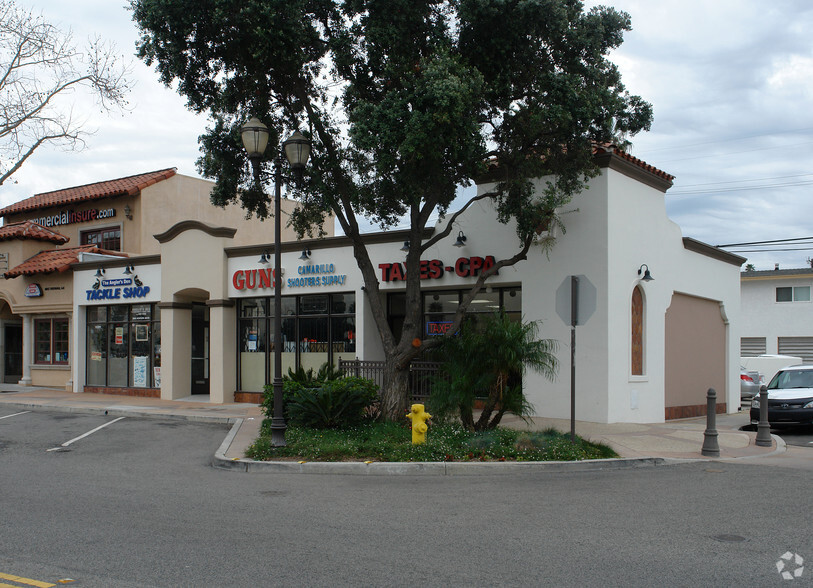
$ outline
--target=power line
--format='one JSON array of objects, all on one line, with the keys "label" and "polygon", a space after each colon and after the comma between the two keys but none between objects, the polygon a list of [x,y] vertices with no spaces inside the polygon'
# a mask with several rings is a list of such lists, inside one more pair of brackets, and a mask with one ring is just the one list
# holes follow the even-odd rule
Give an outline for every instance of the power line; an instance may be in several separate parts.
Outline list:
[{"label": "power line", "polygon": [[688,184],[681,186],[684,188],[692,187],[709,186],[727,184],[732,184],[750,182],[793,178],[813,176],[813,174],[796,174],[798,175],[779,176],[760,178],[739,180],[735,180],[720,182],[714,182],[694,184]]},{"label": "power line", "polygon": [[802,251],[808,251],[813,250],[813,246],[809,247],[803,248],[776,248],[754,249],[736,249],[735,253],[764,252],[779,252]]},{"label": "power line", "polygon": [[774,132],[742,136],[703,142],[651,149],[647,150],[647,153],[651,153],[665,151],[676,150],[701,146],[710,145],[735,141],[739,141],[747,139],[795,133],[813,131],[813,128],[802,128],[783,131],[772,131]]},{"label": "power line", "polygon": [[671,192],[668,194],[672,196],[685,195],[708,194],[718,194],[722,193],[774,189],[779,188],[804,186],[813,184],[813,180],[809,181],[774,184],[767,184],[752,186],[747,186],[724,188],[705,190],[697,190],[677,191]]},{"label": "power line", "polygon": [[721,245],[717,245],[717,247],[734,247],[738,246],[761,245],[761,244],[772,245],[783,243],[787,243],[799,241],[805,241],[813,239],[813,236],[809,237],[793,238],[788,239],[772,240],[750,242],[734,243]]}]

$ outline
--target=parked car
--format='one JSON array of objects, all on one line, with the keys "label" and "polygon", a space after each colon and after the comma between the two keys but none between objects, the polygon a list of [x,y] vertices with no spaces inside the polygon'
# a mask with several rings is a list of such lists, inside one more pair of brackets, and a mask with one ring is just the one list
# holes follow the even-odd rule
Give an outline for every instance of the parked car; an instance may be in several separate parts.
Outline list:
[{"label": "parked car", "polygon": [[756,371],[749,371],[744,367],[741,366],[741,399],[745,400],[749,400],[759,393],[762,382],[762,378],[760,373]]},{"label": "parked car", "polygon": [[[807,425],[813,424],[813,365],[788,367],[778,371],[767,387],[768,397],[768,420],[771,426],[794,425],[802,424]],[[758,424],[760,416],[760,396],[755,396],[751,402],[750,419],[752,424]]]}]

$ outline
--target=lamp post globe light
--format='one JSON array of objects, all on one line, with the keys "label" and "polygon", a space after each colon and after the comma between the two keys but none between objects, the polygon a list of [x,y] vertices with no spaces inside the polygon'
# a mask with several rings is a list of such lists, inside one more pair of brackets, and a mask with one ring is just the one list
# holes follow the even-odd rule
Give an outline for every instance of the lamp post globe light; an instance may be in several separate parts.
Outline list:
[{"label": "lamp post globe light", "polygon": [[[273,155],[274,165],[274,303],[274,370],[273,381],[274,405],[271,425],[272,437],[272,444],[277,447],[286,446],[285,437],[286,425],[283,413],[282,359],[281,302],[281,233],[280,208],[282,176],[282,151],[295,175],[299,179],[309,157],[311,149],[311,142],[297,130],[290,138],[283,142],[281,151],[278,147]],[[252,166],[255,182],[260,185],[260,167],[269,139],[269,130],[257,117],[252,117],[241,129],[242,142]]]}]

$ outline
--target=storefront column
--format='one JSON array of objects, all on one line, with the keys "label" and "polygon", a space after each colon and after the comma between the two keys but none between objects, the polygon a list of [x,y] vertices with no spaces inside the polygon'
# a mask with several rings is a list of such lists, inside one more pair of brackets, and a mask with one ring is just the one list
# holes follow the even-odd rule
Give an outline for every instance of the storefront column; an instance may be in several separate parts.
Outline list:
[{"label": "storefront column", "polygon": [[5,350],[6,334],[5,332],[6,324],[5,320],[0,319],[0,382],[6,383],[5,382],[6,371],[5,360],[6,355]]},{"label": "storefront column", "polygon": [[72,347],[74,346],[73,335],[73,313],[67,313],[68,322],[69,344],[69,361],[71,365],[68,379],[65,385],[65,391],[73,391],[73,375],[74,371],[72,366],[76,360],[76,349]]},{"label": "storefront column", "polygon": [[32,315],[28,314],[23,314],[23,332],[22,339],[23,343],[22,348],[22,366],[23,372],[22,379],[17,383],[24,386],[30,386],[32,383],[31,370],[33,351],[33,322]]},{"label": "storefront column", "polygon": [[210,402],[219,404],[226,403],[233,403],[236,384],[236,314],[234,301],[229,300],[211,300],[206,303],[210,310],[209,322],[210,326]]},{"label": "storefront column", "polygon": [[171,302],[158,304],[161,311],[161,343],[162,349],[161,372],[161,398],[167,400],[173,400],[186,397],[191,395],[191,348],[192,304]]}]

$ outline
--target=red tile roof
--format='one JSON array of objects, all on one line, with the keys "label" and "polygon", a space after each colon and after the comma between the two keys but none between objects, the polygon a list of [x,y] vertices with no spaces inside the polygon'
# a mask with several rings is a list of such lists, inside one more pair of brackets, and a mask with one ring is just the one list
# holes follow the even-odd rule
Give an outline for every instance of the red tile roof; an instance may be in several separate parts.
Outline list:
[{"label": "red tile roof", "polygon": [[128,257],[125,253],[103,250],[94,245],[85,245],[80,247],[57,249],[40,252],[4,274],[4,278],[15,278],[22,275],[30,276],[37,274],[46,274],[54,272],[63,272],[68,270],[72,264],[78,262],[80,253],[92,253]]},{"label": "red tile roof", "polygon": [[627,153],[614,144],[606,144],[600,145],[596,144],[593,148],[593,154],[595,155],[601,153],[612,153],[642,168],[659,177],[668,181],[673,181],[675,177]]},{"label": "red tile roof", "polygon": [[[675,177],[627,153],[617,146],[611,143],[602,144],[594,143],[592,149],[592,153],[594,157],[606,154],[618,156],[628,162],[668,182],[672,182]],[[496,162],[496,158],[492,158],[487,162],[489,171],[481,178],[477,180],[477,184],[494,181],[494,173],[498,171],[498,167]]]},{"label": "red tile roof", "polygon": [[68,237],[44,227],[41,225],[32,221],[25,221],[23,222],[13,223],[0,227],[0,241],[12,240],[13,239],[45,241],[55,243],[59,245],[65,244],[69,241]]},{"label": "red tile roof", "polygon": [[38,194],[1,209],[0,216],[64,205],[104,198],[137,194],[146,187],[169,178],[176,174],[176,167],[161,170],[70,188]]}]

